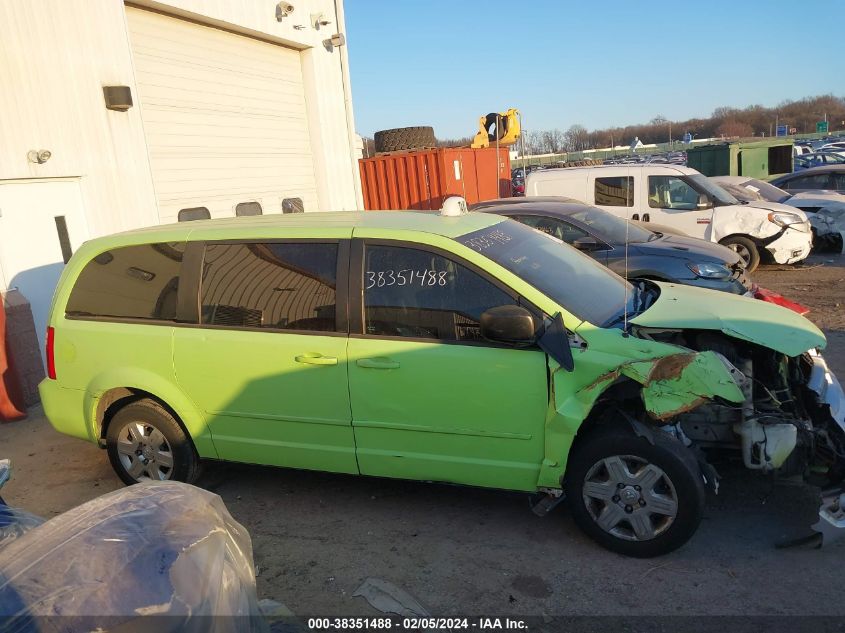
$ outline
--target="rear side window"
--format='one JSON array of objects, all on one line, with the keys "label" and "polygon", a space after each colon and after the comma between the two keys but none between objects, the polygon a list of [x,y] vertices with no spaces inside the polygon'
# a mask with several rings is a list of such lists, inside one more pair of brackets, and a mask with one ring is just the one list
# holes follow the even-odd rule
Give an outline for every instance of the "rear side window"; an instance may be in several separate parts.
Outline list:
[{"label": "rear side window", "polygon": [[539,216],[520,216],[514,218],[526,225],[553,236],[558,239],[567,243],[571,244],[579,239],[590,237],[589,233],[558,219]]},{"label": "rear side window", "polygon": [[206,246],[201,287],[201,324],[237,328],[258,328],[309,331],[336,331],[336,278],[338,245],[317,243],[267,243],[217,244],[211,243]]},{"label": "rear side window", "polygon": [[634,198],[633,194],[634,188],[633,177],[597,177],[595,180],[595,205],[611,206],[632,207]]},{"label": "rear side window", "polygon": [[814,174],[791,179],[780,187],[788,190],[811,189],[825,189],[829,188],[829,175],[825,173],[823,174]]},{"label": "rear side window", "polygon": [[158,243],[122,247],[101,253],[87,264],[74,285],[66,307],[66,316],[78,318],[101,317],[173,321],[176,315],[178,284],[184,243]]}]

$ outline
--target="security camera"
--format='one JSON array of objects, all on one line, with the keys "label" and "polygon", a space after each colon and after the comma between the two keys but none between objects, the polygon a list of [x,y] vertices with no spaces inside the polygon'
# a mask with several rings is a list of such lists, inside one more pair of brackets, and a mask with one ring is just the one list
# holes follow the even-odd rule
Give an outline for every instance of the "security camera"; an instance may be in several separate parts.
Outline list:
[{"label": "security camera", "polygon": [[294,12],[294,7],[291,3],[282,1],[276,5],[276,17],[277,21],[281,22],[284,18],[288,16]]},{"label": "security camera", "polygon": [[27,157],[30,162],[37,164],[41,164],[45,163],[50,159],[52,155],[50,151],[45,149],[39,150],[31,150],[27,153]]}]

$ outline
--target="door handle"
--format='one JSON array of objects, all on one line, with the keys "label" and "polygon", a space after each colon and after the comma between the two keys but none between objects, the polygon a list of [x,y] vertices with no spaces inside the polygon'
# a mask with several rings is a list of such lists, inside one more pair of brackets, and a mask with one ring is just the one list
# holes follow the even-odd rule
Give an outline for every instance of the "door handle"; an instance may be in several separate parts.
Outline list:
[{"label": "door handle", "polygon": [[325,366],[338,364],[338,358],[326,356],[318,353],[305,353],[296,356],[295,361],[299,363],[313,365],[323,365]]},{"label": "door handle", "polygon": [[374,358],[368,358],[358,359],[356,362],[357,366],[362,368],[383,369],[397,369],[400,367],[400,363],[384,357],[376,357]]},{"label": "door handle", "polygon": [[650,215],[647,213],[645,213],[644,215],[643,213],[642,220],[645,222],[649,222],[650,220]]}]

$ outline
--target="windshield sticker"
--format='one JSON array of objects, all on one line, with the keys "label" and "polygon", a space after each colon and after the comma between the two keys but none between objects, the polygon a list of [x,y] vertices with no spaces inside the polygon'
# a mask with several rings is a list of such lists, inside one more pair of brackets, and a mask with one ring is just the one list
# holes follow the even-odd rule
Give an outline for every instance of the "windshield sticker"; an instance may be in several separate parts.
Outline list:
[{"label": "windshield sticker", "polygon": [[505,244],[511,241],[512,237],[497,229],[469,239],[463,243],[477,252],[483,252],[494,246]]},{"label": "windshield sticker", "polygon": [[752,185],[745,185],[746,188],[756,193],[759,193],[760,189]]}]

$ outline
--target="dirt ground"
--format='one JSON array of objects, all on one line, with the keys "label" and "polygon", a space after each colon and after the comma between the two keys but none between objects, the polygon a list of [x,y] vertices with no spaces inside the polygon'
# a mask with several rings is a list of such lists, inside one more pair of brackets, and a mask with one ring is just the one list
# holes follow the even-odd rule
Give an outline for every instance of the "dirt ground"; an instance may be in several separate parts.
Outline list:
[{"label": "dirt ground", "polygon": [[[251,531],[260,597],[279,600],[298,615],[377,615],[376,611],[353,593],[368,576],[386,580],[406,590],[434,615],[625,615],[841,615],[845,611],[840,573],[845,552],[845,539],[820,550],[804,548],[774,549],[777,541],[804,535],[815,520],[818,493],[809,486],[777,486],[741,470],[725,470],[720,494],[709,498],[704,521],[692,541],[678,551],[660,559],[634,560],[604,551],[578,532],[563,504],[542,520],[530,513],[524,495],[449,486],[225,464],[208,464],[200,484],[220,494],[235,517]],[[15,474],[3,495],[12,503],[48,518],[121,485],[110,469],[105,453],[93,446],[56,434],[36,411],[28,420],[0,426],[0,455],[12,458]],[[833,369],[845,378],[845,256],[814,257],[800,268],[764,267],[753,276],[758,283],[811,307],[809,317],[824,330],[830,343],[826,355]]]}]

